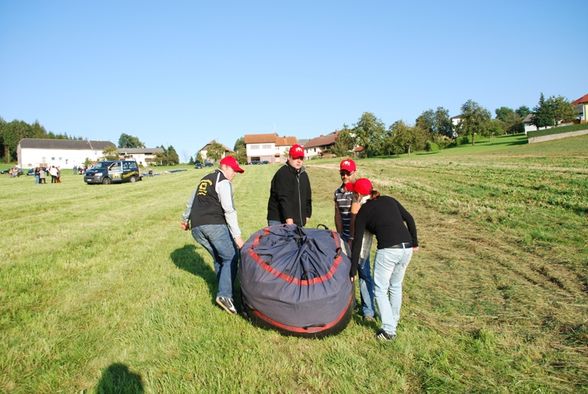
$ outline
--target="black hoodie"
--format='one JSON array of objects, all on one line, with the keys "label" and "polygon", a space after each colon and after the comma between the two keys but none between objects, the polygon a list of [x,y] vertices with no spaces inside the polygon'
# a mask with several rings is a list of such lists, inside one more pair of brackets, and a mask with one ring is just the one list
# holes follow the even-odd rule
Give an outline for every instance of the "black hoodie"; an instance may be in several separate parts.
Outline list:
[{"label": "black hoodie", "polygon": [[272,180],[268,207],[267,219],[279,221],[284,224],[287,218],[292,218],[295,224],[303,227],[306,223],[306,219],[311,217],[312,213],[312,207],[311,188],[309,178],[303,167],[298,171],[287,163],[275,173]]}]

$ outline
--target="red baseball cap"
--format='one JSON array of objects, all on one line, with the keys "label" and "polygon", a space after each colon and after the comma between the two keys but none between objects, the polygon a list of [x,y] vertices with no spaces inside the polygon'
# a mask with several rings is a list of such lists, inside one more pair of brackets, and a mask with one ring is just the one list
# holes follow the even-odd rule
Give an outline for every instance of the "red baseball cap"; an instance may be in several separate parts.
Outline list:
[{"label": "red baseball cap", "polygon": [[361,195],[369,195],[373,188],[372,184],[370,180],[366,178],[361,178],[356,181],[357,182],[352,183],[350,182],[345,185],[346,189],[349,191],[355,192]]},{"label": "red baseball cap", "polygon": [[354,161],[350,159],[346,159],[340,162],[340,170],[342,171],[355,172],[356,170],[356,165]]},{"label": "red baseball cap", "polygon": [[236,159],[232,156],[227,156],[219,161],[221,165],[225,165],[232,168],[235,171],[239,173],[243,173],[244,171],[239,165]]},{"label": "red baseball cap", "polygon": [[304,150],[302,146],[298,144],[294,144],[290,149],[289,152],[289,156],[293,159],[304,158]]}]

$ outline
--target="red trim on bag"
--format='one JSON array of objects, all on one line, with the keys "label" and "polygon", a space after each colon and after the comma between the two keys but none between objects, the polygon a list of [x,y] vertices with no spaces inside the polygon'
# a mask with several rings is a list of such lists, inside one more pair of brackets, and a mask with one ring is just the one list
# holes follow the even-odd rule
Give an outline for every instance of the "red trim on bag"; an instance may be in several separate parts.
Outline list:
[{"label": "red trim on bag", "polygon": [[248,252],[253,259],[261,268],[275,276],[289,283],[293,283],[297,285],[306,286],[321,283],[332,278],[342,260],[341,254],[335,258],[331,267],[325,275],[307,280],[301,280],[283,273],[273,268],[257,254],[253,250],[254,247],[258,246],[262,235],[259,235],[253,242]]},{"label": "red trim on bag", "polygon": [[269,317],[258,310],[254,309],[251,311],[255,316],[269,324],[284,330],[299,333],[315,333],[323,331],[331,328],[334,326],[342,319],[349,308],[351,303],[353,300],[352,295],[350,295],[348,304],[337,317],[335,320],[324,325],[319,327],[300,327],[288,325],[278,322]]}]

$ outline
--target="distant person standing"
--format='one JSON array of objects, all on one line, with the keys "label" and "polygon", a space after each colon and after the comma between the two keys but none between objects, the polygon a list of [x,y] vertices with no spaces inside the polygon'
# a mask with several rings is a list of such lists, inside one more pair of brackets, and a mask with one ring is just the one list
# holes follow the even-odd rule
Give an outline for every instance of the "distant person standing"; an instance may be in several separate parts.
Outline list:
[{"label": "distant person standing", "polygon": [[278,169],[271,182],[270,196],[268,202],[267,215],[268,225],[285,224],[296,224],[303,227],[310,218],[312,214],[312,196],[309,178],[303,165],[304,159],[304,150],[302,146],[295,144],[290,148],[287,163]]},{"label": "distant person standing", "polygon": [[39,183],[42,184],[46,184],[46,168],[41,166],[39,170]]},{"label": "distant person standing", "polygon": [[[335,218],[335,226],[343,241],[347,243],[350,247],[353,240],[352,232],[355,215],[359,209],[360,201],[354,201],[353,192],[347,190],[346,185],[354,181],[356,172],[356,163],[350,159],[345,159],[340,162],[340,168],[339,172],[342,183],[338,189],[334,192]],[[364,319],[369,321],[374,320],[375,313],[374,304],[374,289],[370,266],[371,235],[366,234],[370,239],[363,244],[363,249],[358,266],[361,308]]]},{"label": "distant person standing", "polygon": [[218,284],[216,303],[226,311],[232,314],[237,313],[233,300],[233,286],[237,271],[238,251],[243,245],[236,210],[233,203],[232,180],[236,174],[244,172],[234,157],[228,156],[220,160],[220,168],[202,178],[197,187],[188,201],[182,217],[181,227],[187,231],[191,225],[193,238],[206,249],[213,258]]},{"label": "distant person standing", "polygon": [[51,177],[51,183],[57,183],[57,169],[55,166],[51,166],[49,170],[49,173]]},{"label": "distant person standing", "polygon": [[355,221],[354,239],[352,249],[352,266],[350,275],[353,279],[357,271],[363,239],[363,235],[366,229],[376,236],[377,242],[377,251],[375,256],[374,271],[375,298],[380,312],[382,327],[376,334],[376,338],[380,340],[391,340],[395,338],[402,302],[402,286],[405,273],[414,251],[418,251],[418,242],[416,225],[412,216],[396,199],[388,196],[383,196],[373,188],[369,179],[362,178],[347,187],[358,196],[369,196],[368,200],[360,208]]}]

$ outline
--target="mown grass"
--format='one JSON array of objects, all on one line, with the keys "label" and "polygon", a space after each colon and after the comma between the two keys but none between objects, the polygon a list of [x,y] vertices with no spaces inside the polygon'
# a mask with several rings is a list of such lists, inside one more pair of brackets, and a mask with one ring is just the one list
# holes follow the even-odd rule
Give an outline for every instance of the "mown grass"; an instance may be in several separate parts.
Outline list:
[{"label": "mown grass", "polygon": [[[215,279],[210,257],[178,226],[179,218],[191,190],[206,170],[192,170],[148,178],[136,184],[85,186],[81,178],[64,172],[62,184],[34,185],[32,177],[0,178],[0,219],[5,228],[0,241],[0,392],[107,392],[115,386],[131,392],[396,392],[401,391],[466,392],[573,392],[587,390],[587,309],[588,271],[586,211],[588,207],[588,138],[582,137],[525,146],[517,135],[428,155],[415,154],[395,159],[359,160],[360,176],[369,176],[382,192],[396,196],[414,214],[420,232],[421,248],[407,271],[403,314],[396,342],[381,344],[372,337],[377,326],[355,317],[349,327],[338,336],[319,340],[292,338],[255,327],[240,317],[229,316],[214,305]],[[243,233],[250,234],[265,225],[265,210],[270,180],[277,166],[251,166],[234,180],[235,198]],[[332,223],[332,192],[338,184],[337,161],[314,161],[307,163],[314,192],[314,214],[309,226]]]}]

